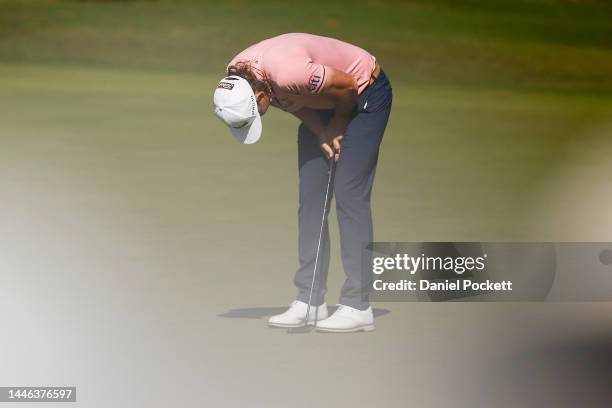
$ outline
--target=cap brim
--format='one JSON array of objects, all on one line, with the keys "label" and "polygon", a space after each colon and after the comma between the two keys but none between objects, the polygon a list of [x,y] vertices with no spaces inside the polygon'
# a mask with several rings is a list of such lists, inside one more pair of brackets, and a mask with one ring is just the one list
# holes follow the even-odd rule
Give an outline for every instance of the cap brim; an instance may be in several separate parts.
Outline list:
[{"label": "cap brim", "polygon": [[250,125],[239,128],[230,128],[230,130],[233,135],[240,143],[245,144],[251,144],[255,143],[260,139],[262,131],[262,124],[261,117],[258,113],[253,121]]}]

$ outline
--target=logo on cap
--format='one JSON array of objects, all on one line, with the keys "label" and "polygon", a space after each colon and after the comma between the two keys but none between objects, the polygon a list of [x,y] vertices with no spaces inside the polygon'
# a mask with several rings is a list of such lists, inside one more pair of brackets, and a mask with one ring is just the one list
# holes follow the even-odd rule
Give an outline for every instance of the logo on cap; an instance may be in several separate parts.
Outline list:
[{"label": "logo on cap", "polygon": [[232,90],[234,86],[234,84],[222,81],[218,84],[217,88],[229,90]]}]

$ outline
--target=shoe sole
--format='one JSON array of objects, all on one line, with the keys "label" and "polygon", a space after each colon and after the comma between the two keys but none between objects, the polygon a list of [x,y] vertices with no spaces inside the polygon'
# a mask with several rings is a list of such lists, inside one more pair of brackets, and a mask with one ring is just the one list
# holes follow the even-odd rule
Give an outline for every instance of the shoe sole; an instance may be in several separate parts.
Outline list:
[{"label": "shoe sole", "polygon": [[269,328],[270,327],[277,328],[294,328],[303,327],[306,326],[302,323],[293,325],[289,324],[284,324],[268,323]]},{"label": "shoe sole", "polygon": [[352,333],[362,331],[366,332],[370,332],[375,330],[375,326],[373,325],[365,325],[367,326],[362,326],[354,328],[346,329],[336,329],[328,328],[316,327],[316,330],[320,332],[341,333]]}]

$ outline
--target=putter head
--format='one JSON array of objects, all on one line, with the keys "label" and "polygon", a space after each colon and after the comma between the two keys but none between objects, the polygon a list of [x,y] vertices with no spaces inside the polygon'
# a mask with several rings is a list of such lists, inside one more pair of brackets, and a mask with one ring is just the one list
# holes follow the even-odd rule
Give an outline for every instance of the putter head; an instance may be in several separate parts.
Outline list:
[{"label": "putter head", "polygon": [[[316,306],[315,311],[315,317],[314,324],[309,325],[305,323],[303,326],[298,327],[290,328],[287,330],[287,334],[305,334],[310,333],[315,330],[317,325],[318,321],[316,318],[318,315],[318,306]],[[308,311],[306,315],[305,321],[308,321],[309,315]]]}]

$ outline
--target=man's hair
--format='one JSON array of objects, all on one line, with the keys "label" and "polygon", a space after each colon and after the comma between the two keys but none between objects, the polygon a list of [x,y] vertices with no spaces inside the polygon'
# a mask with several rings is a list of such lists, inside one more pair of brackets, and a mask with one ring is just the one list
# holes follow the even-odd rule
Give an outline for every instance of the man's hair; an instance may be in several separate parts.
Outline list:
[{"label": "man's hair", "polygon": [[[272,97],[272,90],[267,75],[262,71],[252,66],[249,61],[239,61],[227,68],[227,75],[229,76],[233,75],[241,77],[248,81],[254,92],[263,91],[268,97]],[[255,73],[256,71],[259,76],[259,78]]]}]

